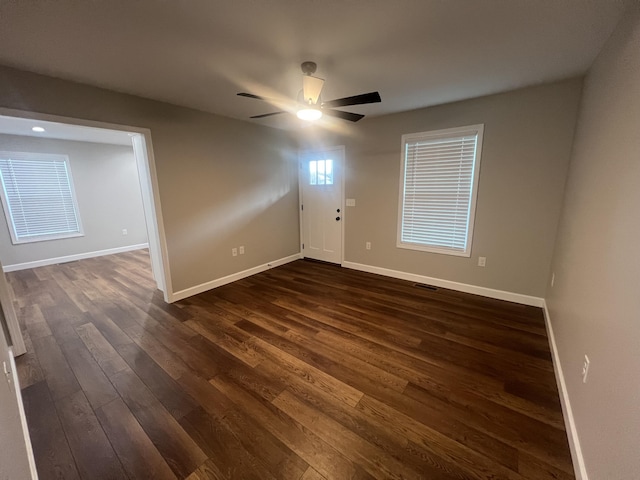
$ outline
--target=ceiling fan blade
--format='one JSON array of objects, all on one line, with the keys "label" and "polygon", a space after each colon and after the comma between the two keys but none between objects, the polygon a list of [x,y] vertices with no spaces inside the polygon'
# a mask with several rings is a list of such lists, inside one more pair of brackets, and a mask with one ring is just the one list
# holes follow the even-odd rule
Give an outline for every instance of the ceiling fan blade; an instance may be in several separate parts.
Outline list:
[{"label": "ceiling fan blade", "polygon": [[303,95],[305,104],[312,103],[314,106],[317,102],[324,84],[324,80],[320,78],[309,75],[305,75],[303,78]]},{"label": "ceiling fan blade", "polygon": [[372,92],[363,94],[349,97],[347,97],[329,101],[322,104],[323,107],[337,107],[357,105],[375,103],[381,102],[381,98],[378,92]]},{"label": "ceiling fan blade", "polygon": [[284,111],[276,111],[278,112],[274,112],[258,115],[249,117],[252,119],[262,118],[280,114],[285,113],[287,113]]},{"label": "ceiling fan blade", "polygon": [[322,112],[326,115],[331,116],[350,121],[355,122],[359,121],[360,119],[364,118],[365,115],[337,110],[323,109]]},{"label": "ceiling fan blade", "polygon": [[267,100],[263,97],[262,97],[252,94],[244,92],[239,92],[241,93],[237,93],[237,96],[241,96],[245,97],[250,98],[261,100]]}]

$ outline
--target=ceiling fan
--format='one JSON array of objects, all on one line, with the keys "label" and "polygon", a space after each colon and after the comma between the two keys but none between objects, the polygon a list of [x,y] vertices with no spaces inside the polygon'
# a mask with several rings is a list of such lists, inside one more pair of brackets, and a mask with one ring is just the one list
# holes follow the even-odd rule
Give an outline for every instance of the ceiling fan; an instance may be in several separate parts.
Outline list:
[{"label": "ceiling fan", "polygon": [[[364,115],[340,110],[335,110],[332,108],[359,105],[381,102],[381,98],[378,92],[372,92],[323,102],[320,96],[323,86],[325,80],[314,76],[317,66],[315,62],[306,61],[301,64],[301,69],[303,73],[303,87],[301,93],[298,98],[298,102],[295,108],[297,117],[308,121],[316,120],[326,115],[350,121],[356,122],[364,118]],[[267,98],[245,92],[241,92],[236,95],[244,97],[267,101]],[[263,118],[288,112],[282,110],[264,114],[252,116],[251,119]]]}]

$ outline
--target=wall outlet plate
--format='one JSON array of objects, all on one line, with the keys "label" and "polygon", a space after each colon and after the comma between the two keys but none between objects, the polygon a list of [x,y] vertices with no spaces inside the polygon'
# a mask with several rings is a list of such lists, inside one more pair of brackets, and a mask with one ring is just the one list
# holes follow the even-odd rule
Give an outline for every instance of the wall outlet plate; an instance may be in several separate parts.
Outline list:
[{"label": "wall outlet plate", "polygon": [[486,257],[478,257],[478,266],[481,267],[485,267],[486,265]]}]

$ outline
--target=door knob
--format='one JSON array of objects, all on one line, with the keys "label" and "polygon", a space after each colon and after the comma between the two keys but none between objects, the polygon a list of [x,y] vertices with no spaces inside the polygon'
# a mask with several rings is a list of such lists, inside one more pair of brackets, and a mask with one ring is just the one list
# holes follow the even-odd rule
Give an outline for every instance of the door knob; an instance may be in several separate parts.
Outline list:
[{"label": "door knob", "polygon": [[339,217],[336,217],[336,221],[340,221],[341,217],[337,216]]}]

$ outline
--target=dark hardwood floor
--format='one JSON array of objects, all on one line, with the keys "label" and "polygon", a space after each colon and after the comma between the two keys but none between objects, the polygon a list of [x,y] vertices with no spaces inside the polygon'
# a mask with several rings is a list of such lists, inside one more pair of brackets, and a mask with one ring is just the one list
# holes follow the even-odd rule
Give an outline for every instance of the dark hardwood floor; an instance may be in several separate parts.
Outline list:
[{"label": "dark hardwood floor", "polygon": [[170,305],[164,303],[152,280],[146,250],[9,273],[29,352],[17,360],[26,412],[40,478],[87,479],[371,479],[574,479],[541,309],[441,289],[429,290],[406,282],[308,261],[298,261]]}]

